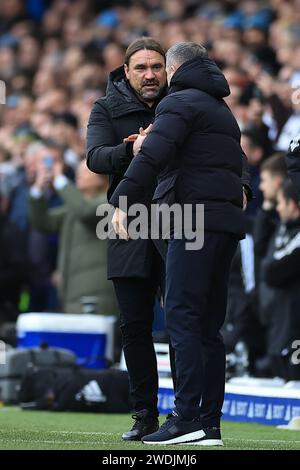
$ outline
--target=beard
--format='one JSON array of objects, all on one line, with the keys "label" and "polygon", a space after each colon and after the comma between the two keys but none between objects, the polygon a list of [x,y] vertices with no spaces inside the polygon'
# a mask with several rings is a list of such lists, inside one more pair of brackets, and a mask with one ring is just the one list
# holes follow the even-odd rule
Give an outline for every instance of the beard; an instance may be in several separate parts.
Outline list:
[{"label": "beard", "polygon": [[[159,98],[163,91],[164,87],[159,85],[159,83],[155,81],[151,82],[143,83],[140,89],[136,91],[137,93],[144,102],[152,102]],[[153,85],[153,88],[149,89],[148,90],[146,85]]]}]

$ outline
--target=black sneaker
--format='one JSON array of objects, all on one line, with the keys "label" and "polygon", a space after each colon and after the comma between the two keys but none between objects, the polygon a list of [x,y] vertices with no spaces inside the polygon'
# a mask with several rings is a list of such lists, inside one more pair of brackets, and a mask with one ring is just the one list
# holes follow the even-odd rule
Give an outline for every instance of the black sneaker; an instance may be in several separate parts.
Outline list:
[{"label": "black sneaker", "polygon": [[143,410],[136,412],[132,417],[135,421],[135,422],[131,430],[126,432],[122,434],[122,439],[126,441],[141,441],[142,437],[148,434],[156,432],[159,428],[159,422],[157,417],[152,414],[147,410]]},{"label": "black sneaker", "polygon": [[168,415],[166,422],[162,425],[158,431],[152,434],[143,437],[142,442],[145,444],[149,444],[168,445],[175,444],[184,443],[195,440],[199,440],[201,438],[205,435],[199,420],[185,421],[178,415],[176,411],[174,411]]},{"label": "black sneaker", "polygon": [[200,439],[196,441],[189,442],[185,443],[191,445],[208,446],[222,446],[224,445],[221,437],[221,432],[219,427],[209,427],[203,429],[205,433],[205,435]]}]

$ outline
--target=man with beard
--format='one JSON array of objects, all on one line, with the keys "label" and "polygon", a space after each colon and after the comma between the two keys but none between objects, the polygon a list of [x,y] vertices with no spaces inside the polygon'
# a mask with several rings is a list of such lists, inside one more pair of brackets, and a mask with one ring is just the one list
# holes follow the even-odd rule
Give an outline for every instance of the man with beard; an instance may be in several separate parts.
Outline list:
[{"label": "man with beard", "polygon": [[[158,382],[156,359],[152,337],[153,310],[156,294],[159,286],[163,263],[161,257],[150,240],[131,240],[127,242],[121,239],[108,240],[108,278],[113,280],[120,311],[120,325],[122,333],[124,353],[130,380],[130,385],[133,402],[135,424],[131,430],[123,434],[123,440],[139,440],[145,435],[158,430],[158,415],[157,404]],[[128,48],[125,55],[125,65],[112,72],[109,77],[106,96],[95,102],[90,116],[87,133],[87,165],[91,171],[110,175],[108,198],[112,195],[123,176],[133,157],[134,141],[123,141],[125,137],[138,134],[141,127],[145,129],[151,124],[154,118],[156,106],[165,92],[166,79],[164,51],[158,43],[150,38],[142,38],[133,42]],[[150,204],[154,188],[139,201],[145,204]]]}]

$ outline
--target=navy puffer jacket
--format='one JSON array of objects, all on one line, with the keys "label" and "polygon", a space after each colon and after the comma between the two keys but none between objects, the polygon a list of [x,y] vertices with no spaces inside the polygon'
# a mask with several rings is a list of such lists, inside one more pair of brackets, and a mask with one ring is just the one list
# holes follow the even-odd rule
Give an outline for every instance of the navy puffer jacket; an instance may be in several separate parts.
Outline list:
[{"label": "navy puffer jacket", "polygon": [[230,94],[228,83],[215,62],[208,58],[195,58],[179,67],[172,79],[169,94],[158,105],[153,127],[143,144],[140,152],[132,161],[122,181],[118,186],[110,201],[114,206],[118,206],[118,199],[120,195],[128,196],[128,205],[141,201],[141,195],[152,186],[159,174],[159,183],[154,195],[154,200],[163,201],[167,193],[173,192],[175,201],[181,204],[190,203],[203,203],[205,207],[205,229],[211,231],[230,232],[243,237],[245,220],[242,208],[243,195],[241,178],[243,157],[240,145],[240,132],[237,122],[223,99]]}]

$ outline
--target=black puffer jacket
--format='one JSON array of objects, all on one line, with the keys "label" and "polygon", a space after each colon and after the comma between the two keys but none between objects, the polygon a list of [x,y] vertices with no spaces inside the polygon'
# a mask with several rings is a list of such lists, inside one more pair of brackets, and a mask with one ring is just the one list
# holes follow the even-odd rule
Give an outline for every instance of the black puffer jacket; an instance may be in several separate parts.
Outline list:
[{"label": "black puffer jacket", "polygon": [[180,203],[205,203],[205,229],[210,231],[229,232],[244,237],[244,215],[242,209],[242,171],[243,159],[240,144],[240,132],[237,122],[222,98],[230,94],[226,79],[220,70],[212,60],[207,58],[197,58],[183,64],[176,72],[171,81],[171,86],[168,96],[161,101],[157,108],[155,122],[151,131],[145,140],[138,156],[134,159],[110,201],[113,205],[117,206],[119,196],[127,195],[129,204],[140,202],[140,198],[155,184],[157,176],[161,173],[160,182],[155,192],[154,199],[163,200],[168,192],[173,191],[175,200]]},{"label": "black puffer jacket", "polygon": [[[155,113],[155,105],[151,108],[139,101],[125,78],[124,68],[120,67],[110,74],[107,85],[106,96],[96,101],[93,107],[89,120],[87,132],[87,165],[91,171],[109,175],[110,185],[108,192],[109,198],[121,180],[132,159],[132,144],[123,143],[123,139],[134,133],[138,133],[141,126],[145,128],[153,121]],[[121,239],[108,240],[108,278],[123,277],[132,277],[145,278],[150,276],[153,263],[153,244],[148,240],[131,240],[127,242]],[[144,194],[139,202],[151,202],[154,187],[149,190],[148,196]]]}]

